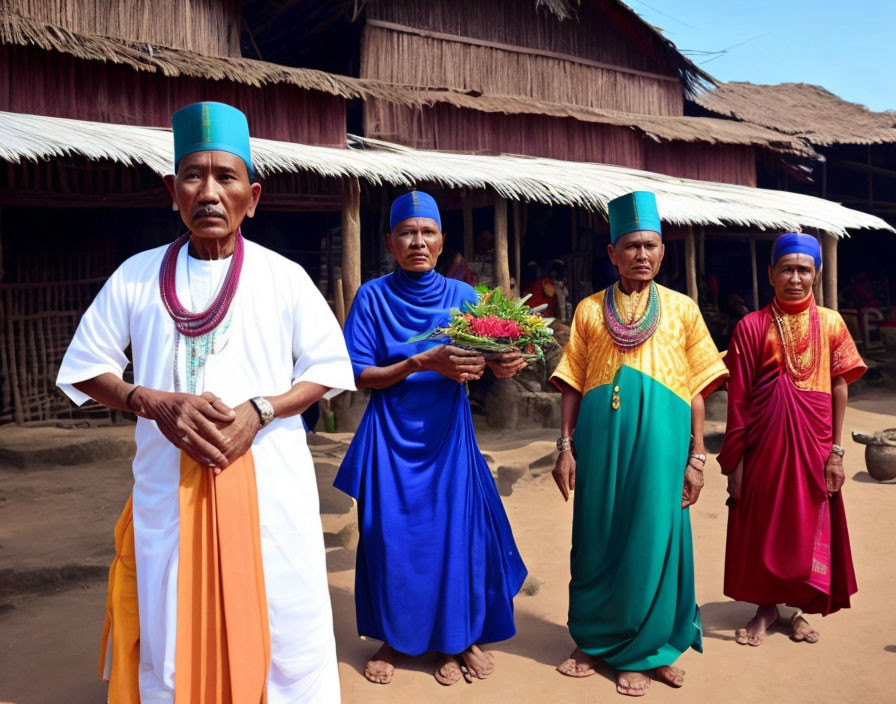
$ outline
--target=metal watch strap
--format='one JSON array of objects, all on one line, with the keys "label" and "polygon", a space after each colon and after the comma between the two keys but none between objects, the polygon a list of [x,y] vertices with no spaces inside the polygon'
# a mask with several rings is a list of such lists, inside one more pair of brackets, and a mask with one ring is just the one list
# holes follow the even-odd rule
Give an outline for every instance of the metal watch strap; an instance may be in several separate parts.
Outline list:
[{"label": "metal watch strap", "polygon": [[259,416],[262,428],[269,424],[274,418],[274,408],[266,398],[260,396],[250,399],[250,401],[257,412]]}]

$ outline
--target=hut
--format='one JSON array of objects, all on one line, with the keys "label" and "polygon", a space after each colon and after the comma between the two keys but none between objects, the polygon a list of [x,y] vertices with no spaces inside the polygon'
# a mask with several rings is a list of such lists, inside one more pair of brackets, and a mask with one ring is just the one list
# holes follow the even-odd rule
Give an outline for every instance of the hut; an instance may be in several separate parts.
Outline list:
[{"label": "hut", "polygon": [[[819,154],[803,172],[784,172],[760,164],[757,170],[759,186],[803,193],[839,202],[849,207],[877,216],[892,225],[896,224],[896,111],[874,112],[863,106],[846,101],[819,86],[802,83],[763,85],[733,81],[697,97],[688,110],[691,114],[727,118],[740,125],[757,125],[803,140]],[[896,270],[888,264],[896,260],[896,240],[891,233],[881,230],[856,239],[845,239],[839,246],[835,238],[825,238],[824,300],[829,307],[840,308],[848,322],[854,322],[854,331],[867,347],[877,342],[873,322],[896,312]]]}]

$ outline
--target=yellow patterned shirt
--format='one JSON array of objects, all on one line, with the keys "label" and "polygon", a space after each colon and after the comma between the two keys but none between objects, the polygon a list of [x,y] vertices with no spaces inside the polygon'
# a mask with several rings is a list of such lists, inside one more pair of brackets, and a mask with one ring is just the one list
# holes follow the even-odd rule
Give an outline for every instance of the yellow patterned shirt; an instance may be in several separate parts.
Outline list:
[{"label": "yellow patterned shirt", "polygon": [[[656,331],[644,344],[632,350],[623,350],[615,344],[605,326],[603,312],[604,296],[611,290],[616,297],[616,308],[625,314],[627,307],[626,295],[616,285],[582,300],[577,307],[571,327],[569,340],[560,363],[551,378],[564,381],[583,395],[595,387],[612,383],[617,371],[624,365],[640,371],[665,386],[689,404],[697,394],[707,395],[723,382],[728,372],[710,335],[696,303],[687,296],[658,285],[660,320]],[[643,312],[647,299],[645,295],[631,302],[631,315],[637,317]]]}]

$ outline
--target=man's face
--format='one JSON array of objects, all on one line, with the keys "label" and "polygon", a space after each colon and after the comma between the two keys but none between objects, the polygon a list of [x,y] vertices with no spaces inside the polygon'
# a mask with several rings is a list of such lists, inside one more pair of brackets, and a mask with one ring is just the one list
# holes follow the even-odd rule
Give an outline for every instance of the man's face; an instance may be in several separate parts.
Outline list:
[{"label": "man's face", "polygon": [[253,217],[261,192],[261,184],[250,183],[245,162],[239,157],[228,152],[218,151],[201,151],[184,156],[180,162],[177,175],[163,178],[180,212],[183,222],[196,237],[214,239],[228,237],[236,231],[245,217]]},{"label": "man's face", "polygon": [[664,254],[664,247],[660,234],[654,231],[642,230],[626,234],[619,238],[614,245],[608,245],[608,254],[612,263],[617,267],[621,278],[639,281],[650,281],[654,279],[659,270]]},{"label": "man's face", "polygon": [[402,269],[412,272],[425,272],[434,268],[444,246],[444,236],[435,221],[429,218],[415,217],[400,221],[386,237],[386,242],[388,249]]},{"label": "man's face", "polygon": [[774,288],[776,296],[779,300],[787,302],[795,302],[805,299],[811,291],[816,277],[816,271],[813,257],[803,253],[791,253],[781,257],[773,267],[769,267],[769,282]]}]

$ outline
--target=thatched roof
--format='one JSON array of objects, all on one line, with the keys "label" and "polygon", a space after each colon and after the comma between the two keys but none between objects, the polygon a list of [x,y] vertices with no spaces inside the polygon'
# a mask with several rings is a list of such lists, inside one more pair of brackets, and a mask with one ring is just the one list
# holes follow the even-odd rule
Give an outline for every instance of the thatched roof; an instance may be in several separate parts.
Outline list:
[{"label": "thatched roof", "polygon": [[827,146],[837,144],[871,144],[896,143],[896,111],[874,112],[863,106],[842,99],[819,86],[802,83],[786,83],[775,85],[759,85],[746,82],[731,82],[719,85],[717,89],[695,99],[700,106],[716,114],[776,130],[783,133],[800,137],[817,146]]},{"label": "thatched roof", "polygon": [[170,77],[182,76],[230,81],[258,87],[274,84],[291,84],[304,89],[318,91],[347,98],[377,98],[408,104],[416,104],[416,100],[406,90],[380,82],[332,74],[312,69],[290,67],[249,59],[210,56],[183,49],[177,49],[127,41],[120,39],[73,32],[63,27],[38,21],[18,15],[0,13],[0,43],[26,46],[33,45],[48,51],[56,51],[72,55],[80,59],[126,65],[135,70],[159,73]]},{"label": "thatched roof", "polygon": [[[800,194],[678,178],[613,166],[514,156],[485,156],[416,150],[392,144],[352,137],[349,150],[252,139],[253,163],[260,174],[306,171],[329,177],[356,176],[370,183],[407,187],[429,182],[452,188],[489,188],[509,199],[575,206],[605,213],[609,200],[633,190],[653,190],[657,195],[660,211],[668,223],[776,230],[813,227],[842,237],[850,229],[893,229],[879,218],[846,208],[834,202]],[[143,164],[161,175],[171,172],[173,146],[170,130],[0,112],[0,159],[12,162],[45,160],[72,154],[96,160],[111,160],[128,165]]]},{"label": "thatched roof", "polygon": [[416,90],[416,94],[427,104],[446,103],[458,107],[493,113],[542,115],[610,125],[629,127],[649,138],[659,142],[675,141],[752,146],[809,157],[817,155],[803,140],[761,126],[729,120],[704,117],[654,116],[574,105],[566,105],[507,95],[482,94],[457,90]]}]

